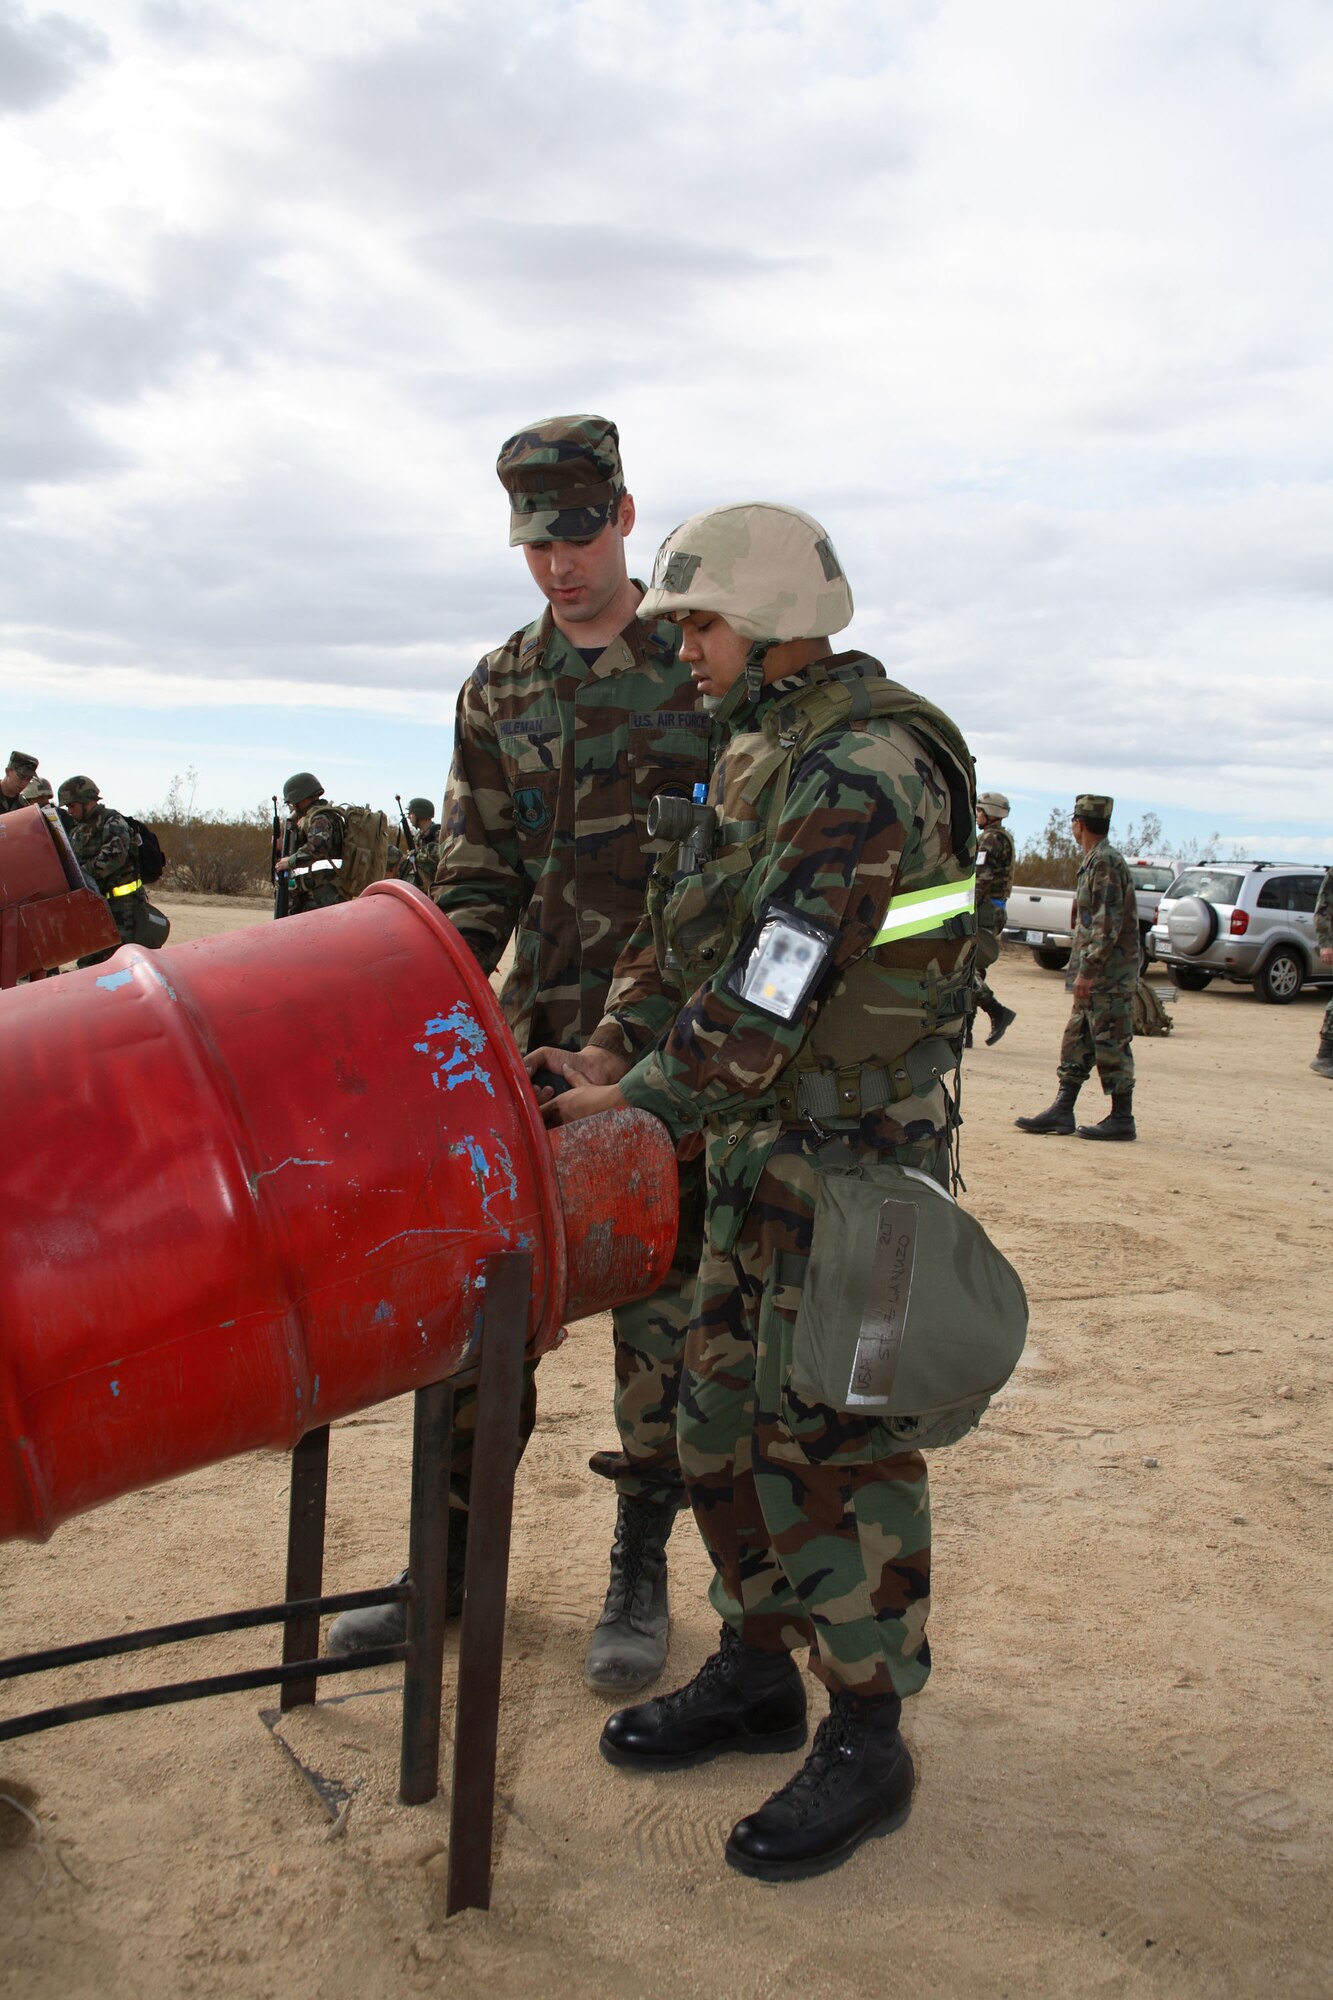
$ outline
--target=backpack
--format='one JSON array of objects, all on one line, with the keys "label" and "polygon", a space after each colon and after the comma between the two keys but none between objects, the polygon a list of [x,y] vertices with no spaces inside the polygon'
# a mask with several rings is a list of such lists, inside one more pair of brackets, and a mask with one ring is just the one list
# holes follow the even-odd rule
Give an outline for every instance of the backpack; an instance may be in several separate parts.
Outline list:
[{"label": "backpack", "polygon": [[1152,1037],[1168,1035],[1173,1031],[1174,1021],[1166,1009],[1156,989],[1141,977],[1136,985],[1132,1000],[1132,1032],[1135,1037]]},{"label": "backpack", "polygon": [[157,883],[165,871],[166,857],[159,840],[153,829],[129,814],[123,814],[125,819],[138,844],[138,867],[141,878],[145,884]]},{"label": "backpack", "polygon": [[390,840],[388,819],[385,813],[367,806],[343,805],[337,808],[344,825],[343,853],[339,884],[342,894],[349,900],[358,896],[373,883],[383,879],[388,872]]}]

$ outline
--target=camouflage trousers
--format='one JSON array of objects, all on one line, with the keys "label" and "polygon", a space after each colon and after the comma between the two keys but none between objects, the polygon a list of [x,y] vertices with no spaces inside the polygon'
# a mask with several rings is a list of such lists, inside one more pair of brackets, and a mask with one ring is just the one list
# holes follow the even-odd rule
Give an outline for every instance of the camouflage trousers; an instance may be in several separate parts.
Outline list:
[{"label": "camouflage trousers", "polygon": [[969,1016],[974,1015],[978,1007],[988,1011],[1000,1005],[989,984],[987,974],[1000,955],[1000,941],[999,932],[1003,922],[1002,914],[992,915],[979,911],[977,940],[974,961],[974,979],[969,1001]]},{"label": "camouflage trousers", "polygon": [[[680,1221],[673,1263],[662,1286],[648,1297],[617,1307],[612,1313],[616,1387],[613,1407],[620,1449],[596,1452],[592,1469],[614,1480],[618,1493],[627,1497],[684,1497],[676,1439],[677,1411],[684,1345],[703,1247],[703,1175],[700,1161],[680,1165]],[[466,1507],[469,1493],[476,1418],[476,1388],[466,1385],[456,1391],[451,1476],[454,1501]],[[537,1421],[536,1360],[525,1367],[520,1428],[519,1460]]]},{"label": "camouflage trousers", "polygon": [[1132,1047],[1132,1015],[1134,986],[1095,988],[1087,1005],[1075,1004],[1063,1035],[1057,1075],[1061,1082],[1080,1084],[1090,1076],[1095,1065],[1104,1093],[1111,1094],[1131,1089],[1135,1080]]},{"label": "camouflage trousers", "polygon": [[707,1242],[687,1341],[679,1420],[680,1461],[697,1524],[715,1570],[709,1598],[721,1618],[752,1646],[775,1652],[810,1646],[812,1669],[827,1686],[867,1695],[917,1692],[928,1677],[930,1658],[924,1631],[929,1602],[930,1522],[927,1472],[922,1454],[903,1450],[880,1422],[800,1401],[790,1387],[793,1330],[800,1299],[800,1286],[776,1281],[777,1262],[789,1277],[792,1257],[809,1259],[818,1168],[793,1135],[770,1154],[735,1245],[726,1253]]},{"label": "camouflage trousers", "polygon": [[1333,997],[1331,997],[1324,1013],[1320,1034],[1322,1040],[1333,1039]]}]

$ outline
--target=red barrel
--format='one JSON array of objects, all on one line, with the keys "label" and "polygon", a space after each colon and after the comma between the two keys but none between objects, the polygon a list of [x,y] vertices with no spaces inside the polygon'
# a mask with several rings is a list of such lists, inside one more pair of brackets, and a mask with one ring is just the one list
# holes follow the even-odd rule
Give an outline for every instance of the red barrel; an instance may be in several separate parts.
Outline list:
[{"label": "red barrel", "polygon": [[[674,1151],[659,1122],[632,1111],[566,1129],[553,1151],[517,1050],[486,982],[452,924],[414,888],[378,883],[354,903],[154,954],[127,947],[102,965],[0,997],[0,1091],[8,1131],[23,1141],[0,1166],[0,1536],[43,1538],[62,1520],[119,1494],[256,1447],[290,1447],[308,1429],[465,1368],[476,1355],[484,1259],[511,1246],[534,1254],[529,1351],[555,1344],[569,1299],[581,1314],[652,1291],[670,1265],[678,1213]],[[578,1260],[571,1271],[561,1190],[569,1187]]]},{"label": "red barrel", "polygon": [[87,886],[57,813],[52,808],[32,806],[0,815],[0,988],[118,944],[118,932],[103,897]]}]

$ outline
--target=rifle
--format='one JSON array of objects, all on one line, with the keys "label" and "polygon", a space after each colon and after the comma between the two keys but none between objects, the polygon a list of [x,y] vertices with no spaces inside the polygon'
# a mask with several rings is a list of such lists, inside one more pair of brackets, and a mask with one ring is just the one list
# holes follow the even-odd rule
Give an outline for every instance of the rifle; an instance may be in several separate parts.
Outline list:
[{"label": "rifle", "polygon": [[401,795],[395,794],[401,830],[406,841],[408,854],[412,864],[412,872],[417,886],[424,891],[419,862],[417,858],[417,842],[403,807]]},{"label": "rifle", "polygon": [[272,847],[270,869],[270,878],[274,885],[274,919],[278,920],[289,915],[290,875],[288,871],[277,869],[278,858],[286,858],[289,852],[291,825],[290,819],[285,826],[280,821],[276,795],[273,795]]}]

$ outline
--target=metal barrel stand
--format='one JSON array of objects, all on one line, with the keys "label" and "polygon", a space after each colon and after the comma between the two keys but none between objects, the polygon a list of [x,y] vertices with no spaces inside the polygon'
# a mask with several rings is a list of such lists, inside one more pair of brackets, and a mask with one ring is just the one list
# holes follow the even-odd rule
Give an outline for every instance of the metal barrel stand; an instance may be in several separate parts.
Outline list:
[{"label": "metal barrel stand", "polygon": [[[453,1404],[453,1383],[447,1379],[416,1390],[408,1572],[398,1583],[368,1590],[322,1595],[329,1441],[327,1425],[304,1435],[292,1455],[285,1601],[0,1659],[0,1681],[230,1631],[281,1623],[285,1627],[282,1663],[86,1699],[0,1720],[0,1743],[83,1720],[278,1684],[283,1712],[314,1703],[319,1679],[402,1661],[404,1670],[399,1797],[408,1805],[426,1803],[438,1793]],[[464,1608],[458,1659],[447,1912],[489,1906],[500,1685],[523,1364],[532,1275],[531,1255],[505,1251],[486,1260]],[[405,1602],[407,1640],[342,1657],[319,1655],[319,1620],[334,1612]]]}]

